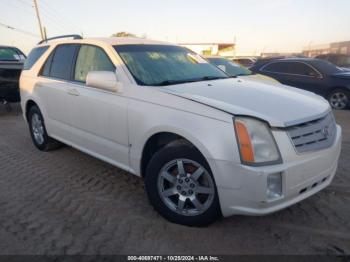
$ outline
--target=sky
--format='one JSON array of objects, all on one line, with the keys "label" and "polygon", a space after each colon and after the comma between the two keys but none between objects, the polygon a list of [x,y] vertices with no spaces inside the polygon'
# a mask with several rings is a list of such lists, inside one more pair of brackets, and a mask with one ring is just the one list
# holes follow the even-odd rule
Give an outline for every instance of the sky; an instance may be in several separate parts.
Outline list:
[{"label": "sky", "polygon": [[[316,44],[350,40],[350,0],[122,0],[37,0],[43,23],[47,30],[48,36],[76,33],[82,34],[86,37],[99,37],[110,36],[115,32],[125,31],[149,38],[177,43],[192,42],[232,42],[236,39],[237,49],[237,54],[258,54],[262,52],[294,52],[301,51],[303,47]],[[39,29],[33,6],[33,0],[0,0],[0,23],[14,27],[32,34],[26,34],[0,26],[0,44],[14,45],[27,52],[40,40]]]}]

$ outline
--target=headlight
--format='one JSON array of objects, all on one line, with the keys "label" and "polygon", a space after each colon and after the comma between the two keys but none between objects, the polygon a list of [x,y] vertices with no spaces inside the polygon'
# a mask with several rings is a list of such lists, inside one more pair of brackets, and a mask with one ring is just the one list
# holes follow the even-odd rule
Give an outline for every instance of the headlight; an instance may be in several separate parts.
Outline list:
[{"label": "headlight", "polygon": [[252,165],[260,165],[277,164],[282,162],[280,154],[275,141],[273,137],[269,126],[265,122],[257,120],[252,118],[244,117],[235,117],[234,122],[236,135],[239,147],[240,154],[241,158],[243,164]]}]

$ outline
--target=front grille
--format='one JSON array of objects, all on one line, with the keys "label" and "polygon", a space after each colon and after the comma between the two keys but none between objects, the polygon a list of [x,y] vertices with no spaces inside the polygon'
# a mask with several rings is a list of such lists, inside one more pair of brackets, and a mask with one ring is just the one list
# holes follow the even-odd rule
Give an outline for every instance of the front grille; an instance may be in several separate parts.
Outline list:
[{"label": "front grille", "polygon": [[334,117],[332,111],[325,116],[319,119],[304,123],[293,126],[286,128],[287,132],[290,137],[295,148],[298,153],[302,153],[324,149],[330,147],[333,143],[335,139],[336,135],[336,125]]}]

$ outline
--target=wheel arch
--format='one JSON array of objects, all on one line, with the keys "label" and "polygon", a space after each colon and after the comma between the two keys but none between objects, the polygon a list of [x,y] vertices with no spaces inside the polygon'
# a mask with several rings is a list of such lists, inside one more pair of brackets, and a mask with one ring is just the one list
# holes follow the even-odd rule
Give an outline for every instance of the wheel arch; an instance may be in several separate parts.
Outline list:
[{"label": "wheel arch", "polygon": [[188,145],[194,147],[202,156],[208,164],[211,168],[211,166],[208,160],[210,157],[208,150],[204,146],[204,145],[194,138],[188,135],[181,132],[167,131],[157,131],[148,136],[143,145],[142,150],[140,162],[140,174],[143,178],[145,175],[145,171],[149,162],[154,154],[162,148],[167,146],[180,145]]},{"label": "wheel arch", "polygon": [[349,93],[350,93],[350,87],[343,86],[341,85],[336,85],[338,86],[333,86],[330,88],[329,89],[327,93],[327,99],[333,91],[338,90],[343,90]]},{"label": "wheel arch", "polygon": [[28,101],[27,99],[25,106],[25,110],[24,114],[27,121],[28,121],[28,115],[29,111],[32,106],[37,106],[39,109],[39,106],[34,100],[30,99]]}]

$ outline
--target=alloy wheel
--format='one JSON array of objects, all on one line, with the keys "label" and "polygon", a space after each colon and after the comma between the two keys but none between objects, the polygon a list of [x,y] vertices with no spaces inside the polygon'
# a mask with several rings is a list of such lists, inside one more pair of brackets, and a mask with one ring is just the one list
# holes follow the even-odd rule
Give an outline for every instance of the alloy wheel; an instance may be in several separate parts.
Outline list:
[{"label": "alloy wheel", "polygon": [[330,96],[330,103],[333,108],[338,109],[343,109],[348,105],[349,99],[345,93],[339,91],[334,93]]},{"label": "alloy wheel", "polygon": [[193,160],[185,159],[176,159],[165,164],[163,168],[162,168],[158,177],[158,190],[160,197],[167,207],[179,214],[187,216],[195,216],[203,213],[210,207],[213,202],[215,194],[215,187],[214,182],[208,171],[201,165]]},{"label": "alloy wheel", "polygon": [[39,145],[43,144],[44,140],[44,128],[43,123],[40,116],[36,113],[35,112],[32,116],[31,123],[32,132],[35,140]]}]

